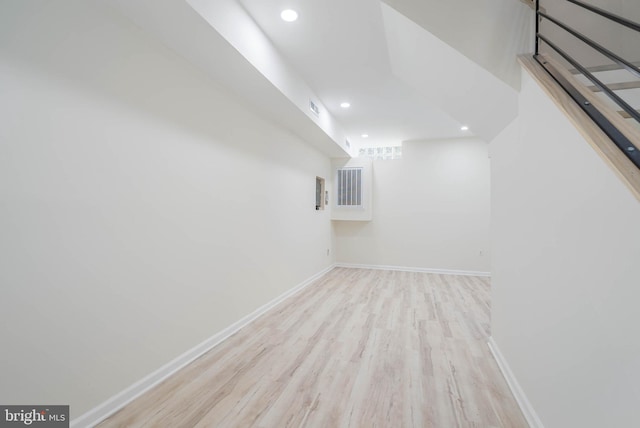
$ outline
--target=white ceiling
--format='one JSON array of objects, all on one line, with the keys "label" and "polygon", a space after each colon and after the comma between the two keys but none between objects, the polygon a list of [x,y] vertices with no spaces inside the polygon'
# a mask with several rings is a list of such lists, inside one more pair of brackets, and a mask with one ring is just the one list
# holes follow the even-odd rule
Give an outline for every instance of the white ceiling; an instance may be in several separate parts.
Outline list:
[{"label": "white ceiling", "polygon": [[[237,0],[289,63],[316,93],[322,103],[342,126],[348,139],[356,146],[397,144],[401,141],[440,138],[448,138],[472,135],[471,131],[460,131],[461,124],[393,75],[389,57],[380,0]],[[280,19],[280,11],[290,7],[299,13],[299,19],[291,24]],[[351,108],[343,109],[338,105],[343,101],[351,102]],[[369,134],[368,140],[361,137],[362,133]]]},{"label": "white ceiling", "polygon": [[[421,94],[436,104],[453,117],[465,121],[477,136],[488,142],[497,136],[501,130],[517,116],[518,108],[518,98],[516,90],[487,70],[469,58],[391,7],[383,5],[383,14],[393,73]],[[416,52],[428,52],[429,55],[416,55]]]},{"label": "white ceiling", "polygon": [[[454,49],[447,40],[434,36],[423,16],[436,11],[430,8],[405,14],[379,0],[93,0],[108,4],[243,98],[258,107],[263,113],[332,157],[355,155],[359,146],[399,145],[403,141],[453,138],[475,136],[489,142],[517,113],[517,91],[498,73],[512,69],[510,63],[516,60],[513,46],[493,43],[495,32],[469,28],[465,22],[442,16],[451,25],[449,32],[458,36],[460,32],[482,39],[497,70],[484,68],[461,48]],[[516,39],[528,31],[525,25],[509,25],[502,23],[500,33],[503,38]],[[529,17],[517,10],[505,12],[505,22],[525,22]],[[279,14],[288,7],[298,11],[299,19],[292,23],[283,22]],[[533,14],[523,3],[506,0],[490,0],[498,2],[506,9],[513,3]],[[425,0],[392,0],[402,6],[414,6]],[[319,115],[311,114],[309,107],[310,99],[318,102]],[[502,22],[489,16],[483,28]],[[342,109],[339,104],[344,101],[351,102],[351,109]],[[470,124],[470,131],[461,131],[462,124]],[[351,142],[352,149],[347,148],[346,139]],[[473,2],[478,0],[455,0],[459,2]]]}]

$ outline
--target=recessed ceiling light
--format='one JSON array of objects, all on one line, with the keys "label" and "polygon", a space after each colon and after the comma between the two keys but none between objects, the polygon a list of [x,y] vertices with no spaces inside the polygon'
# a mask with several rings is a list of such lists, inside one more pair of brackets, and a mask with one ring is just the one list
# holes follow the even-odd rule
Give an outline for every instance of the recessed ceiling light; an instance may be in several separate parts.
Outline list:
[{"label": "recessed ceiling light", "polygon": [[297,20],[298,16],[297,12],[291,9],[286,9],[281,12],[281,17],[284,21],[288,22],[292,22]]},{"label": "recessed ceiling light", "polygon": [[461,126],[460,130],[462,131],[466,131],[470,128],[468,126],[464,125],[462,126]]},{"label": "recessed ceiling light", "polygon": [[340,107],[345,108],[345,109],[350,107],[351,106],[349,102],[342,102],[340,105]]},{"label": "recessed ceiling light", "polygon": [[370,136],[367,134],[362,134],[361,137],[363,138],[367,138]]}]

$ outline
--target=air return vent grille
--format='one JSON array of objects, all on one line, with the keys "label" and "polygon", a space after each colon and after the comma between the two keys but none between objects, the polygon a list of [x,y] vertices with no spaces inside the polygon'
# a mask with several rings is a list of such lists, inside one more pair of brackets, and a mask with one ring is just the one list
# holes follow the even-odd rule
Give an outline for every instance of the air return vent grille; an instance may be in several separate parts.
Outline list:
[{"label": "air return vent grille", "polygon": [[338,206],[344,206],[355,207],[362,206],[362,168],[343,168],[337,170],[337,196],[336,200]]}]

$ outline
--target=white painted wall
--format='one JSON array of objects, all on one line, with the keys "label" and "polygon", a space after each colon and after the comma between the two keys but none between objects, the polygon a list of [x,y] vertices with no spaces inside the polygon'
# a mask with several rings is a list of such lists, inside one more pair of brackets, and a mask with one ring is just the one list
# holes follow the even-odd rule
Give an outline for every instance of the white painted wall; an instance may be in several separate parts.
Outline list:
[{"label": "white painted wall", "polygon": [[[308,85],[288,63],[254,20],[236,0],[186,0],[189,4],[257,69],[295,105],[321,128],[342,150],[341,155],[349,154],[350,150],[346,145],[346,137],[340,125],[326,108]],[[318,117],[311,111],[308,104],[311,99],[319,109]]]},{"label": "white painted wall", "polygon": [[93,2],[78,1],[51,2],[45,0],[4,2],[0,7],[0,290],[0,402],[5,404],[70,403],[72,417],[76,417],[332,263],[327,253],[333,239],[328,211],[314,210],[315,176],[329,177],[330,160],[284,129],[258,116],[253,109],[110,9]]},{"label": "white painted wall", "polygon": [[[514,88],[519,88],[519,67],[516,60],[516,55],[533,51],[534,13],[530,7],[517,0],[381,0],[412,20],[439,39]],[[435,62],[439,60],[437,56],[427,53],[426,57]]]},{"label": "white painted wall", "polygon": [[[283,59],[253,22],[248,22],[245,11],[238,10],[239,6],[235,0],[219,0],[207,3],[214,6],[216,15],[209,22],[186,1],[168,0],[89,0],[105,4],[121,13],[146,32],[202,70],[207,74],[261,111],[261,115],[274,121],[315,146],[321,151],[331,157],[347,156],[349,152],[339,145],[344,145],[344,138],[335,133],[339,127],[331,116],[321,113],[319,118],[310,113],[308,99],[315,96],[299,76]],[[237,18],[235,31],[230,31],[227,19]],[[213,23],[221,24],[225,28],[220,28],[222,34],[214,28]],[[255,50],[247,51],[247,41]],[[238,41],[243,33],[246,40]]]},{"label": "white painted wall", "polygon": [[[393,74],[412,88],[419,94],[428,99],[460,123],[468,125],[473,134],[488,142],[501,132],[517,115],[517,93],[515,89],[437,37],[391,7],[381,2],[382,13]],[[526,7],[515,0],[519,6]],[[511,33],[505,33],[505,38]]]},{"label": "white painted wall", "polygon": [[520,117],[490,144],[492,171],[492,335],[538,415],[546,428],[582,427],[587,428],[640,426],[640,310],[640,282],[637,269],[640,258],[640,204],[534,81],[524,73],[519,101]]},{"label": "white painted wall", "polygon": [[373,220],[369,222],[334,221],[337,261],[342,263],[384,265],[488,272],[490,267],[488,250],[489,208],[489,162],[486,143],[476,139],[460,139],[439,141],[403,142],[403,159],[388,161],[376,160],[373,165]]}]

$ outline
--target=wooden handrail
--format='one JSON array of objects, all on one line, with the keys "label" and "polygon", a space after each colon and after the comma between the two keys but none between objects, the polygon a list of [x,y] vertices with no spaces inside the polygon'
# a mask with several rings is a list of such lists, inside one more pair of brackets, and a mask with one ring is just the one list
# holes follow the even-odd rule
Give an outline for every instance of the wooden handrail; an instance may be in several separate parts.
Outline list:
[{"label": "wooden handrail", "polygon": [[[636,198],[640,201],[640,170],[633,163],[578,105],[538,62],[530,55],[521,55],[519,59],[520,64],[538,83],[559,108],[568,118],[597,153],[612,169],[625,185],[629,188]],[[544,60],[554,64],[556,69],[587,99],[612,123],[628,138],[635,144],[640,145],[640,130],[625,120],[617,111],[602,100],[592,91],[567,70],[550,57],[544,55]]]}]

